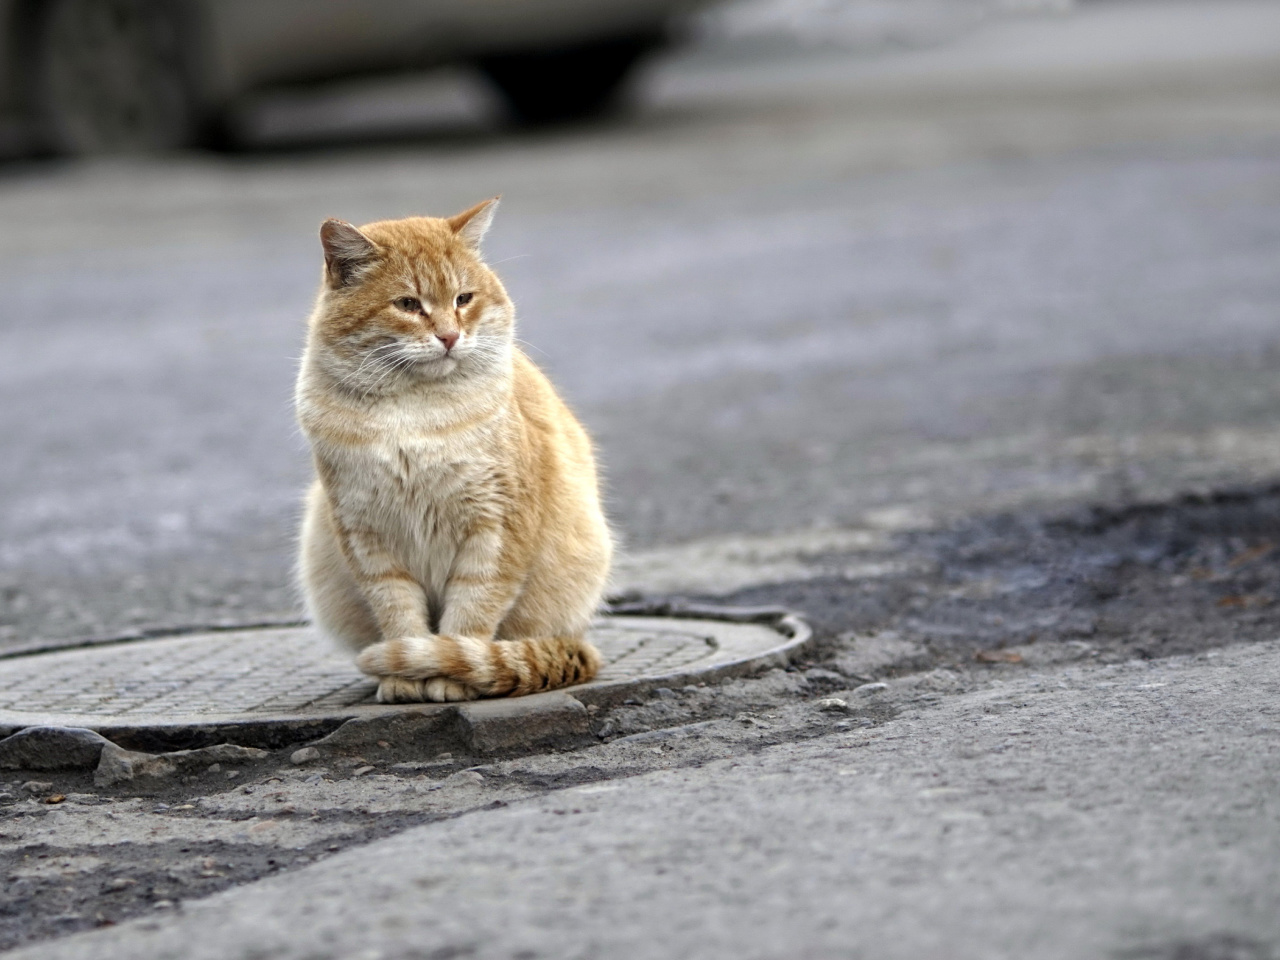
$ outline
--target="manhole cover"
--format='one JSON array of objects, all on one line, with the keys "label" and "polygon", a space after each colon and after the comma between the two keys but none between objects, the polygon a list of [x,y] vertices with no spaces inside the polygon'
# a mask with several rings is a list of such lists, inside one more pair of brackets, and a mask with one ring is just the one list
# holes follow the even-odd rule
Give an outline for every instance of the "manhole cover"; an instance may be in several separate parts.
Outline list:
[{"label": "manhole cover", "polygon": [[[323,733],[349,719],[406,709],[374,702],[375,683],[355,670],[350,655],[337,650],[307,626],[207,633],[25,655],[0,661],[0,736],[34,725],[87,727],[105,734],[150,735],[175,742],[229,738],[241,743],[297,740],[299,728]],[[606,663],[596,681],[566,691],[587,702],[617,701],[631,692],[666,684],[683,684],[782,663],[810,638],[803,622],[776,612],[771,618],[750,610],[738,619],[770,620],[772,624],[684,617],[608,617],[597,622],[590,633]]]}]

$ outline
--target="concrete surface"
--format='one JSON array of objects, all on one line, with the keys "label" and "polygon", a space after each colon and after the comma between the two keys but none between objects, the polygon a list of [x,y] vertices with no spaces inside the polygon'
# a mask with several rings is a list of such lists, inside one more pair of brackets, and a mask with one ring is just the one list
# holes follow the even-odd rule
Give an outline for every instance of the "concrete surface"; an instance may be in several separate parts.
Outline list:
[{"label": "concrete surface", "polygon": [[1272,960],[1278,955],[1275,717],[1280,601],[1280,402],[1276,319],[1280,296],[1280,4],[1256,0],[1156,2],[1082,4],[1073,15],[994,22],[934,49],[879,56],[775,44],[705,48],[656,66],[629,121],[508,140],[484,131],[314,152],[6,169],[0,188],[0,444],[0,640],[9,644],[293,618],[289,547],[306,457],[293,437],[287,393],[316,265],[315,223],[454,209],[501,189],[507,195],[490,250],[521,305],[524,338],[599,437],[615,520],[632,548],[618,570],[618,593],[703,593],[804,608],[819,639],[809,662],[752,679],[658,691],[586,712],[594,742],[490,760],[461,747],[424,756],[390,738],[294,762],[291,752],[101,787],[84,771],[12,771],[0,786],[1,941],[25,956],[429,957],[494,956],[972,956]]},{"label": "concrete surface", "polygon": [[570,789],[522,803],[477,779],[471,812],[340,854],[323,864],[111,929],[13,952],[17,958],[173,958],[504,958],[673,957],[919,958],[1273,957],[1280,932],[1280,645],[1272,643],[1153,663],[1072,667],[914,706],[874,731],[831,731],[803,742]]}]

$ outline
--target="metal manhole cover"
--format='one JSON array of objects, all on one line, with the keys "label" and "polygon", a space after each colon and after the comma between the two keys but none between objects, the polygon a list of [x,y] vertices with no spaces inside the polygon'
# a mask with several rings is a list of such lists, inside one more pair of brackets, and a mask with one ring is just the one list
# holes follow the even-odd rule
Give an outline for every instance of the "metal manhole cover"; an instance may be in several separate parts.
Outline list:
[{"label": "metal manhole cover", "polygon": [[[104,732],[197,727],[206,732],[278,724],[332,727],[348,719],[403,709],[374,703],[375,683],[355,670],[348,653],[340,652],[306,626],[209,633],[33,654],[0,660],[0,736],[37,724],[84,727]],[[590,633],[606,662],[596,681],[566,690],[583,701],[615,700],[633,689],[688,682],[783,662],[809,638],[808,627],[790,617],[780,630],[765,624],[689,618],[628,616],[601,619]]]}]

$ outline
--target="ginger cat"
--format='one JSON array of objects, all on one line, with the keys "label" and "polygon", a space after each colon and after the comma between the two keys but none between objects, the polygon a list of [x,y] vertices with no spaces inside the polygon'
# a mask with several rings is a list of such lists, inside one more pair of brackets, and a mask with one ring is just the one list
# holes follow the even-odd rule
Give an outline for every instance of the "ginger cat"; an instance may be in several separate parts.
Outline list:
[{"label": "ginger cat", "polygon": [[601,659],[584,634],[603,594],[612,551],[612,539],[601,508],[591,445],[585,432],[540,371],[513,343],[514,307],[498,278],[482,261],[479,247],[497,205],[496,197],[448,219],[417,217],[356,227],[332,218],[320,227],[326,264],[296,388],[297,417],[311,444],[317,476],[307,495],[301,535],[300,575],[309,610],[318,627],[357,650],[357,667],[379,680],[379,702],[446,701],[532,693],[592,679]]}]

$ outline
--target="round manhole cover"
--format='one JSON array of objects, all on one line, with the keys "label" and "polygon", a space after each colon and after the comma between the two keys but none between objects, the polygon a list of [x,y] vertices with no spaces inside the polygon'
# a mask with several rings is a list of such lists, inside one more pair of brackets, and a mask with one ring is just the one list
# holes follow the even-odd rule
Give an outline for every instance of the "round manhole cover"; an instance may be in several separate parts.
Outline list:
[{"label": "round manhole cover", "polygon": [[[336,649],[307,626],[215,632],[24,655],[0,661],[0,736],[34,725],[87,727],[105,734],[150,734],[176,740],[226,737],[242,743],[296,740],[298,727],[323,732],[351,719],[407,709],[374,702],[375,683],[355,670],[350,655]],[[565,690],[585,702],[613,702],[633,692],[662,685],[683,684],[785,662],[809,637],[808,628],[799,620],[777,614],[772,624],[684,617],[613,616],[596,622],[590,634],[606,663],[596,681]]]}]

